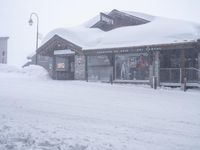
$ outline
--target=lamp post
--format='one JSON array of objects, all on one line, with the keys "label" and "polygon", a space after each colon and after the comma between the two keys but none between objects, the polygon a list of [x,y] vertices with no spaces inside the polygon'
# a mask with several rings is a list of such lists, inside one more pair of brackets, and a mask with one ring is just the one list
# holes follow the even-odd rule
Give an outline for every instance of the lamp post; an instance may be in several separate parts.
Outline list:
[{"label": "lamp post", "polygon": [[32,14],[31,12],[30,18],[28,22],[30,26],[32,26],[34,22],[33,23],[32,17],[35,16],[37,20],[37,24],[36,37],[36,53],[35,58],[36,56],[35,61],[36,66],[37,64],[37,55],[38,43],[39,29],[39,18],[37,13],[33,12]]}]

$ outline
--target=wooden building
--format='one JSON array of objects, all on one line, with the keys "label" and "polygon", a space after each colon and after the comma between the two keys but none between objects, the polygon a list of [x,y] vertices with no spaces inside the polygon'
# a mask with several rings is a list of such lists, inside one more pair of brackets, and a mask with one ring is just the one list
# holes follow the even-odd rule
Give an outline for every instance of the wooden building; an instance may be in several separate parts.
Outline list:
[{"label": "wooden building", "polygon": [[[200,30],[192,23],[187,23],[183,21],[173,20],[157,17],[135,12],[124,12],[115,9],[108,13],[102,13],[88,22],[78,28],[66,29],[58,29],[53,31],[48,34],[43,42],[42,46],[38,48],[37,53],[40,56],[46,56],[52,59],[49,71],[53,79],[64,80],[79,80],[126,83],[137,83],[168,86],[182,86],[186,81],[188,86],[200,86],[200,39]],[[188,30],[192,28],[194,30]]]},{"label": "wooden building", "polygon": [[7,40],[10,38],[6,37],[0,37],[0,63],[5,64],[7,63]]}]

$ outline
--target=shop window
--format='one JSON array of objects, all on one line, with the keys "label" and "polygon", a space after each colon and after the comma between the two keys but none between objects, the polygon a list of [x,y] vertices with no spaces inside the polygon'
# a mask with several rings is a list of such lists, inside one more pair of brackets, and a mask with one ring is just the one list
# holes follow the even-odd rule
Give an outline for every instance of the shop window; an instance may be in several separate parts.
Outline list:
[{"label": "shop window", "polygon": [[97,66],[110,65],[111,64],[109,58],[109,56],[105,55],[99,55],[97,56],[88,56],[88,66]]},{"label": "shop window", "polygon": [[194,50],[187,50],[185,54],[185,59],[186,75],[187,81],[191,82],[195,82],[199,80],[199,72],[197,71],[198,67],[198,51]]},{"label": "shop window", "polygon": [[160,63],[160,67],[163,68],[180,68],[180,51],[176,50],[167,50],[163,52],[161,52]]},{"label": "shop window", "polygon": [[135,54],[124,54],[116,55],[115,58],[115,63],[116,73],[115,71],[116,79],[119,80],[148,80],[149,78],[149,69],[148,54],[146,53],[139,53]]},{"label": "shop window", "polygon": [[108,55],[100,55],[96,56],[88,56],[87,58],[88,64],[87,62],[88,68],[88,78],[89,80],[98,81],[109,81],[112,74],[112,69],[111,62],[112,60],[110,56]]},{"label": "shop window", "polygon": [[194,50],[193,51],[189,50],[187,51],[186,51],[185,55],[185,59],[186,63],[185,61],[186,67],[187,68],[198,68],[198,52]]},{"label": "shop window", "polygon": [[106,82],[110,81],[110,78],[112,74],[112,67],[110,66],[92,66],[94,67],[89,67],[88,70],[88,78],[89,80],[98,81],[108,81]]}]

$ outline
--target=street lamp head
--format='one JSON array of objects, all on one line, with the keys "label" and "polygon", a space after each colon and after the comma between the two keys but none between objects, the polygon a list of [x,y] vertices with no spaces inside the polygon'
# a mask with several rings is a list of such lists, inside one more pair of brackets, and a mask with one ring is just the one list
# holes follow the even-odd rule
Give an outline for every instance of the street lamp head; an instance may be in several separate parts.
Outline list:
[{"label": "street lamp head", "polygon": [[30,20],[28,22],[31,27],[33,25],[33,21],[30,17]]}]

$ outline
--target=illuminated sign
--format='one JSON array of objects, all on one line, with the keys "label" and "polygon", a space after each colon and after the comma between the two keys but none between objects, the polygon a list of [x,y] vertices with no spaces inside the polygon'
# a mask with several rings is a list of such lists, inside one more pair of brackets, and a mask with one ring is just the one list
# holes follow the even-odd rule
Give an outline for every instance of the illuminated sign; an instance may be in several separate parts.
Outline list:
[{"label": "illuminated sign", "polygon": [[65,63],[57,63],[57,69],[64,69],[65,67]]}]

